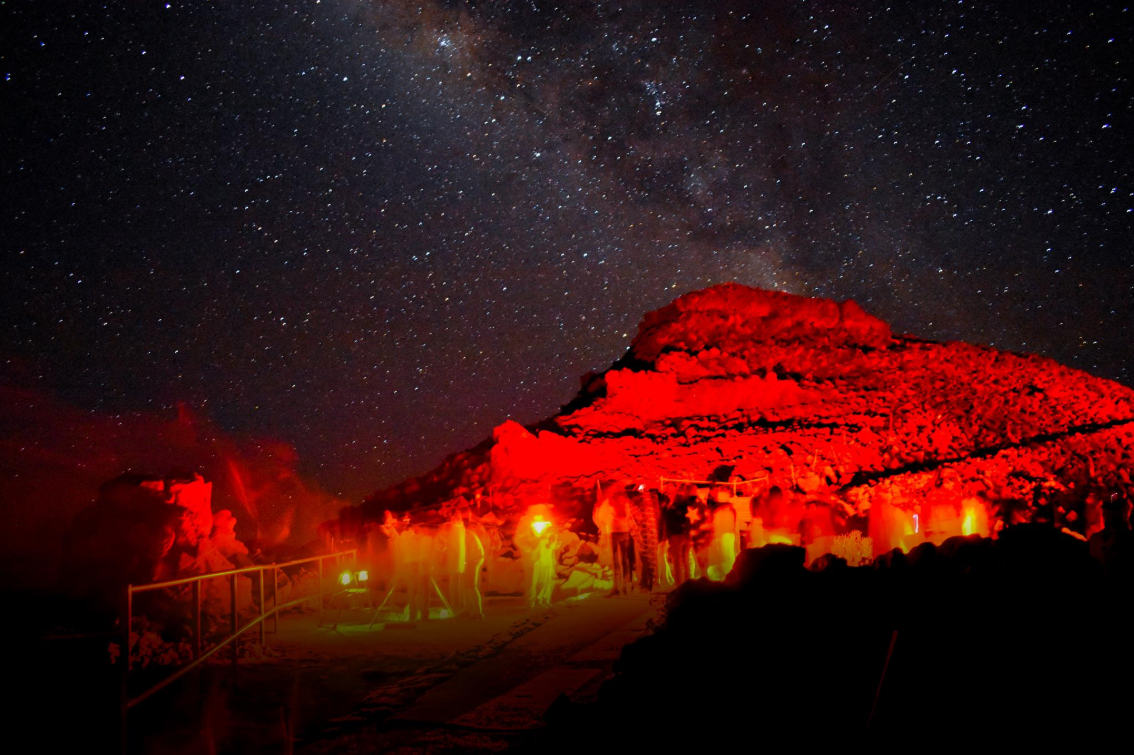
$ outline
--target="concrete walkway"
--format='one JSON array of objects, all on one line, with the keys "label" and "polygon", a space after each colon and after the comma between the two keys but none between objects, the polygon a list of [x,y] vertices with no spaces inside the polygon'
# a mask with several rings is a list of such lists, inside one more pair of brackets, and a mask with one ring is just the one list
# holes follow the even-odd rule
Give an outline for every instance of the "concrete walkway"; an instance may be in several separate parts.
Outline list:
[{"label": "concrete walkway", "polygon": [[561,693],[576,701],[593,697],[624,646],[645,632],[660,595],[611,598],[593,596],[586,599],[561,603],[536,620],[539,624],[490,655],[462,669],[422,694],[414,703],[384,720],[371,720],[365,711],[337,722],[341,725],[299,751],[317,755],[336,753],[411,752],[497,752],[507,748],[516,737],[541,727],[543,714]]},{"label": "concrete walkway", "polygon": [[[337,628],[331,630],[329,619],[319,628],[316,613],[293,613],[282,617],[278,633],[267,633],[267,650],[261,654],[253,633],[241,642],[242,658],[235,671],[226,658],[206,665],[131,712],[131,753],[160,752],[164,755],[195,755],[204,751],[224,755],[274,755],[291,751],[291,740],[306,741],[321,735],[335,719],[367,720],[358,704],[376,692],[396,688],[397,694],[386,701],[388,705],[366,704],[375,719],[383,712],[402,709],[434,684],[495,651],[536,625],[539,617],[529,613],[522,598],[504,597],[486,601],[487,618],[481,622],[458,619],[436,620],[414,625],[398,623],[368,625],[372,611],[345,612]],[[117,726],[117,712],[112,708],[104,718]]]}]

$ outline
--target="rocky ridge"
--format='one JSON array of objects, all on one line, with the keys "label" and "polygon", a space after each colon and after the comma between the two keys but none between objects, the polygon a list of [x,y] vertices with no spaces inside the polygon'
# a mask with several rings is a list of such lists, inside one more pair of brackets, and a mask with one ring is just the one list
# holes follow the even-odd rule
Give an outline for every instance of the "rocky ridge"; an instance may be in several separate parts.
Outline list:
[{"label": "rocky ridge", "polygon": [[[774,484],[831,506],[844,526],[865,529],[872,506],[912,511],[947,476],[967,495],[978,495],[1001,515],[1029,519],[1040,498],[1084,526],[1082,504],[1089,492],[1097,501],[1128,493],[1134,468],[1134,390],[1043,358],[957,342],[941,343],[892,333],[888,325],[855,305],[725,284],[685,295],[644,317],[629,352],[605,372],[584,376],[581,393],[558,414],[530,428],[509,421],[495,429],[492,440],[450,457],[432,472],[375,494],[356,509],[344,510],[343,521],[380,518],[384,510],[432,506],[461,495],[505,513],[548,498],[566,515],[584,518],[597,481],[628,479],[656,485],[660,478],[757,480],[756,487]],[[896,542],[875,524],[871,531],[883,551]]]}]

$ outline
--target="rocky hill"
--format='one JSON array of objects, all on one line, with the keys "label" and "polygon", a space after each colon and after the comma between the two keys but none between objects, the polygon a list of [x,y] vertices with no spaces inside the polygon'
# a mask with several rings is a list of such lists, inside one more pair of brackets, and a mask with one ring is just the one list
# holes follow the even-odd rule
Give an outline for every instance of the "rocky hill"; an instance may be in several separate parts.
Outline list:
[{"label": "rocky hill", "polygon": [[1134,391],[1044,358],[956,342],[942,343],[892,333],[888,325],[849,301],[840,303],[727,284],[687,294],[644,317],[629,352],[603,373],[584,376],[580,394],[558,414],[530,428],[509,421],[495,429],[492,440],[450,457],[432,472],[375,494],[343,518],[374,520],[385,510],[432,506],[461,495],[505,514],[548,499],[565,515],[586,519],[597,482],[627,479],[656,487],[662,478],[756,480],[738,487],[738,493],[757,494],[771,484],[795,492],[797,497],[830,506],[840,529],[856,528],[873,536],[875,553],[887,551],[920,525],[913,515],[944,486],[959,498],[982,501],[981,518],[1020,521],[1043,518],[1083,534],[1098,517],[1097,502],[1128,494],[1134,467]]}]

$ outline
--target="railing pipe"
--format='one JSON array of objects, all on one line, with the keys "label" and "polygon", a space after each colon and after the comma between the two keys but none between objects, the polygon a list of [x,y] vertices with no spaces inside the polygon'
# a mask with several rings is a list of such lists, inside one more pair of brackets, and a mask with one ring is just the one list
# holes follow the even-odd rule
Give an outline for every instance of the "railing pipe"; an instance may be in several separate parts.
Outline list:
[{"label": "railing pipe", "polygon": [[194,662],[200,659],[203,644],[201,615],[202,599],[201,581],[199,580],[192,583],[193,605],[193,655]]},{"label": "railing pipe", "polygon": [[272,572],[272,586],[273,610],[272,614],[273,618],[273,633],[278,635],[279,629],[279,617],[278,608],[279,604],[278,585],[278,570],[273,567]]},{"label": "railing pipe", "polygon": [[262,646],[266,643],[265,628],[265,623],[263,620],[265,616],[265,611],[266,607],[265,602],[264,585],[263,570],[258,571],[258,603],[260,616],[259,629],[259,641]]},{"label": "railing pipe", "polygon": [[[123,644],[121,658],[123,665],[121,687],[122,741],[125,748],[127,734],[126,715],[129,710],[187,674],[229,645],[233,645],[233,662],[238,658],[237,646],[240,635],[255,626],[260,626],[261,643],[265,640],[263,625],[270,615],[277,633],[280,612],[317,597],[321,611],[324,594],[323,579],[323,560],[328,557],[343,558],[349,556],[357,558],[357,548],[336,553],[279,563],[241,568],[140,585],[127,585],[123,625],[120,629]],[[192,584],[194,647],[193,660],[147,690],[133,697],[129,696],[129,675],[132,665],[130,634],[135,593],[180,586]],[[202,583],[205,579],[231,577],[230,634],[205,652],[203,645],[202,622]],[[278,569],[309,563],[315,561],[319,567],[319,588],[316,594],[299,597],[282,604],[278,601]],[[260,606],[259,615],[243,626],[239,624],[237,592],[239,575],[258,571]],[[263,587],[263,573],[265,569],[272,569],[273,603],[271,610],[267,610]]]},{"label": "railing pipe", "polygon": [[351,549],[342,552],[272,564],[258,565],[196,575],[160,582],[149,583],[142,585],[131,585],[130,588],[134,593],[188,584],[194,581],[236,574],[242,574],[269,568],[281,569],[321,560],[330,556],[336,556],[357,555],[357,549]]},{"label": "railing pipe", "polygon": [[238,661],[238,641],[239,633],[237,632],[238,622],[238,607],[237,602],[238,574],[231,574],[231,595],[230,634],[233,638],[232,647],[232,662],[235,666]]}]

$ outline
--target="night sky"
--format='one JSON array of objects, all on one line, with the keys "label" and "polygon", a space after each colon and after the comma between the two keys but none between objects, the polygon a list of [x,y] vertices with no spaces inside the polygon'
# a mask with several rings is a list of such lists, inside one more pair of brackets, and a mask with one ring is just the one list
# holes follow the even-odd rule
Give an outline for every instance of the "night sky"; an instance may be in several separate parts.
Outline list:
[{"label": "night sky", "polygon": [[166,411],[185,401],[227,430],[294,443],[306,471],[330,490],[356,499],[480,440],[507,418],[533,422],[571,399],[585,371],[605,367],[624,352],[642,314],[689,290],[728,281],[856,301],[905,332],[1043,354],[1101,376],[1130,382],[1134,231],[1133,9],[1105,2],[623,2],[306,0],[301,2],[12,2],[0,2],[0,146],[3,150],[0,377],[93,412]]}]

